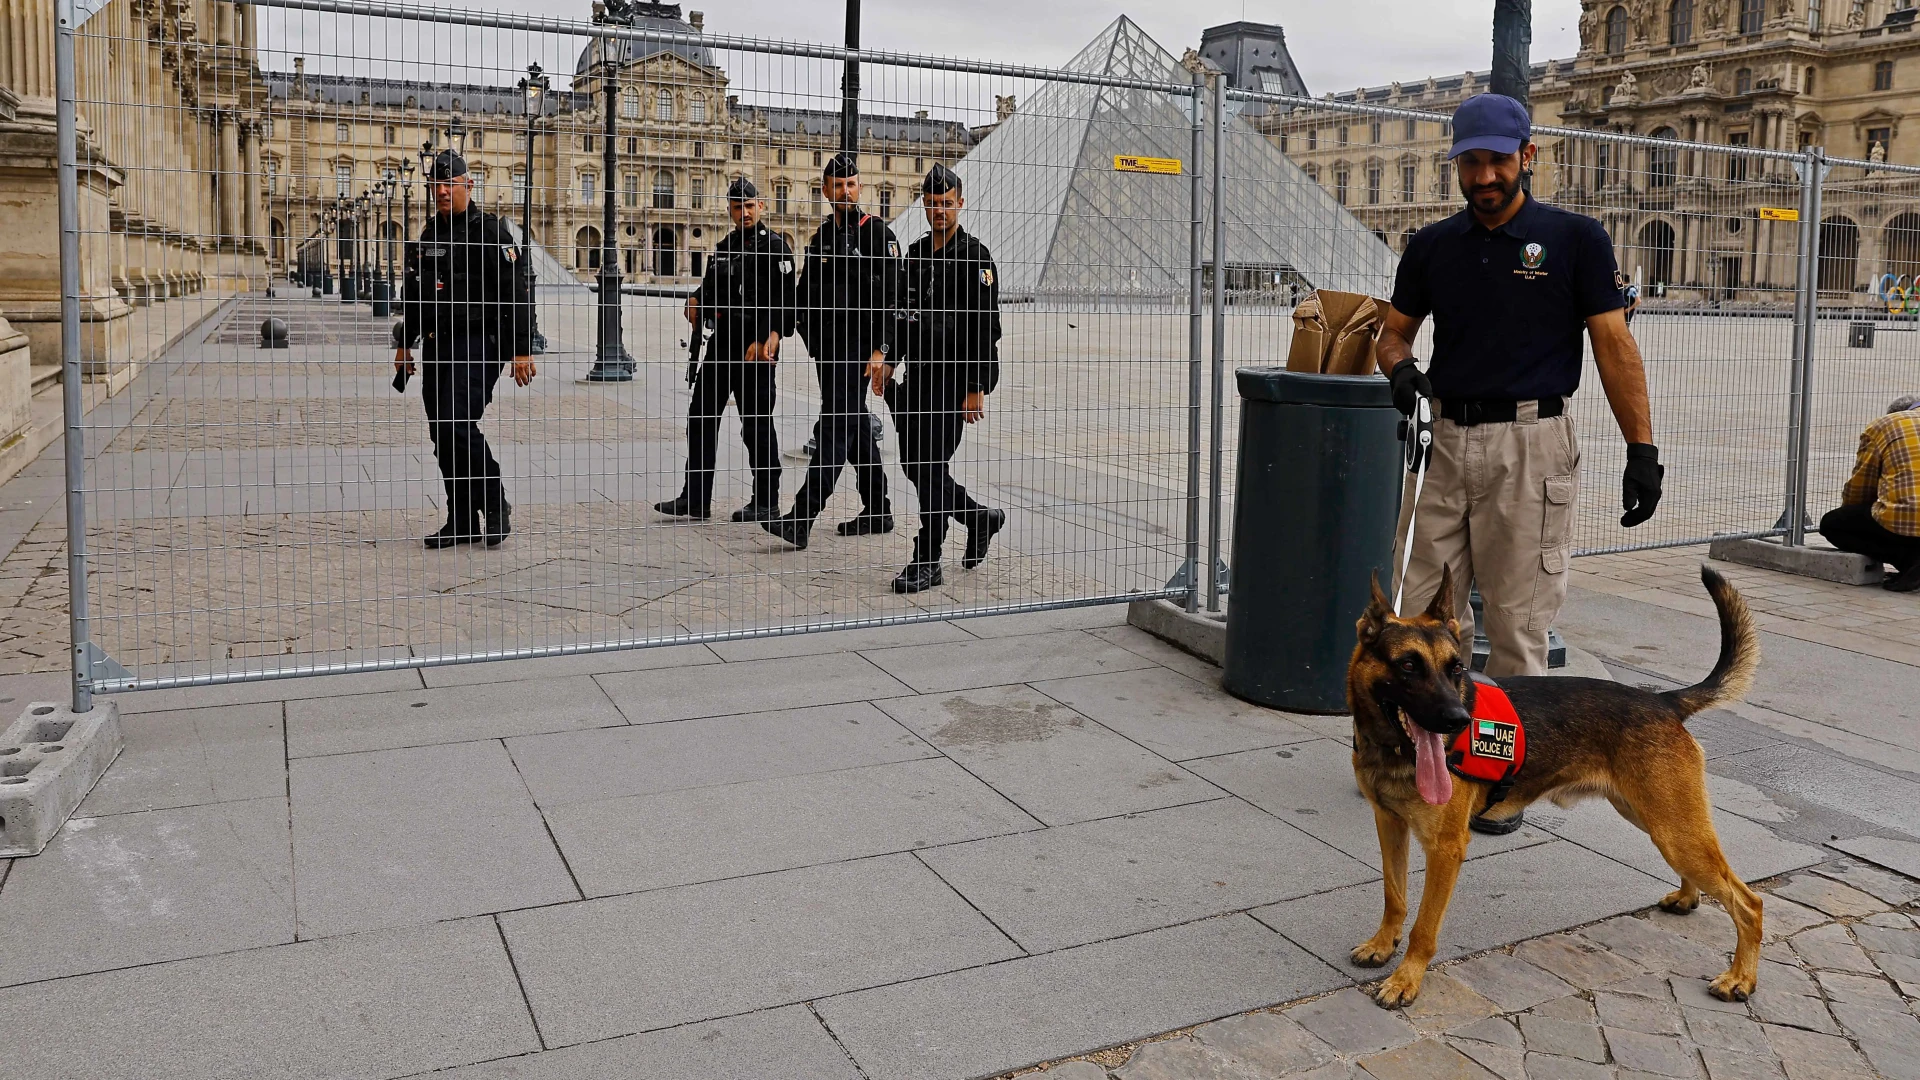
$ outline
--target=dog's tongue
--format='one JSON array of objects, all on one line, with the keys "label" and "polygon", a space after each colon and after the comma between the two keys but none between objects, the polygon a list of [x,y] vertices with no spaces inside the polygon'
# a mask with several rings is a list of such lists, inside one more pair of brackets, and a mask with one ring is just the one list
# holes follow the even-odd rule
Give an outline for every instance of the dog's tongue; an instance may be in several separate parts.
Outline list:
[{"label": "dog's tongue", "polygon": [[1415,767],[1417,788],[1420,795],[1428,804],[1441,805],[1450,801],[1452,787],[1451,776],[1446,763],[1446,749],[1444,737],[1417,724],[1408,724],[1414,743],[1416,759]]}]

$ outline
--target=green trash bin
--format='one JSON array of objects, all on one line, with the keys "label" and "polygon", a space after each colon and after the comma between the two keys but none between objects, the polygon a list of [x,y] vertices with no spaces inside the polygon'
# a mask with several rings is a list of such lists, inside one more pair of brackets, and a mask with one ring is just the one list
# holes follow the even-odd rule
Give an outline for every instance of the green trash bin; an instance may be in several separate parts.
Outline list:
[{"label": "green trash bin", "polygon": [[1242,408],[1232,550],[1232,596],[1228,604],[1223,685],[1231,694],[1263,705],[1310,714],[1347,712],[1345,677],[1354,644],[1354,626],[1369,602],[1372,574],[1388,589],[1404,459],[1389,383],[1382,377],[1309,374],[1277,368],[1242,368],[1236,373]]}]

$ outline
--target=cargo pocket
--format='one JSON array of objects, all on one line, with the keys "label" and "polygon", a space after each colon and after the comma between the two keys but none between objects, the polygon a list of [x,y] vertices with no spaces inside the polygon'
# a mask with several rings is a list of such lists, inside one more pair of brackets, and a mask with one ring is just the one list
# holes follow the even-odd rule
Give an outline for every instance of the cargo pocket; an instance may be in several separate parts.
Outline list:
[{"label": "cargo pocket", "polygon": [[1576,481],[1573,475],[1548,477],[1544,482],[1544,495],[1542,537],[1542,569],[1548,573],[1557,574],[1566,571],[1570,544],[1570,537]]}]

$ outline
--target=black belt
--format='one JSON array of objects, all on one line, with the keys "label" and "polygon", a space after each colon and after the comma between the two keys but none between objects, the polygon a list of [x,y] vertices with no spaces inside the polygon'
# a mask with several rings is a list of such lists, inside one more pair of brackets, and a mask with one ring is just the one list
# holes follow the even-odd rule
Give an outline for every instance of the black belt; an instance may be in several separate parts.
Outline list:
[{"label": "black belt", "polygon": [[[1516,421],[1520,406],[1529,401],[1510,399],[1441,399],[1440,414],[1442,418],[1467,426],[1489,423],[1510,423]],[[1537,399],[1538,418],[1545,419],[1560,416],[1565,412],[1565,396]]]}]

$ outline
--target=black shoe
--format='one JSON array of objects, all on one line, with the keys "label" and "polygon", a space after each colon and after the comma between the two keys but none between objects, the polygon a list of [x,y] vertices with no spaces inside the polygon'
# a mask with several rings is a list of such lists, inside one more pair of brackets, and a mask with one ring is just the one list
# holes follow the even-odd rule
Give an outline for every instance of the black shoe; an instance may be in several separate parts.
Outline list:
[{"label": "black shoe", "polygon": [[943,584],[941,565],[937,562],[927,563],[909,563],[892,581],[892,590],[897,593],[917,593]]},{"label": "black shoe", "polygon": [[732,522],[766,521],[777,517],[779,513],[776,506],[770,503],[763,503],[752,502],[733,512],[730,517]]},{"label": "black shoe", "polygon": [[889,533],[893,531],[895,522],[889,510],[873,513],[863,511],[861,514],[836,526],[837,534],[844,537],[851,536]]},{"label": "black shoe", "polygon": [[484,542],[488,548],[498,547],[511,532],[510,517],[511,506],[503,504],[497,512],[487,515]]},{"label": "black shoe", "polygon": [[1469,825],[1473,831],[1486,835],[1500,836],[1510,834],[1520,829],[1524,824],[1524,810],[1502,820],[1490,820],[1480,816],[1470,818]]},{"label": "black shoe", "polygon": [[653,507],[659,514],[675,517],[684,517],[696,520],[707,520],[710,515],[710,509],[703,507],[695,507],[684,494],[672,500],[655,503]]},{"label": "black shoe", "polygon": [[428,550],[440,550],[458,545],[479,542],[482,538],[477,526],[469,525],[461,528],[450,521],[436,532],[424,538],[423,543]]},{"label": "black shoe", "polygon": [[1889,591],[1902,593],[1913,592],[1920,589],[1920,560],[1917,561],[1894,576],[1887,579],[1883,583],[1883,588]]},{"label": "black shoe", "polygon": [[809,519],[787,515],[767,519],[760,522],[761,527],[766,531],[790,544],[797,550],[803,550],[807,548],[813,521]]},{"label": "black shoe", "polygon": [[967,544],[961,562],[963,568],[972,569],[984,561],[992,539],[1006,524],[1006,512],[1000,509],[987,509],[980,512],[970,527]]}]

